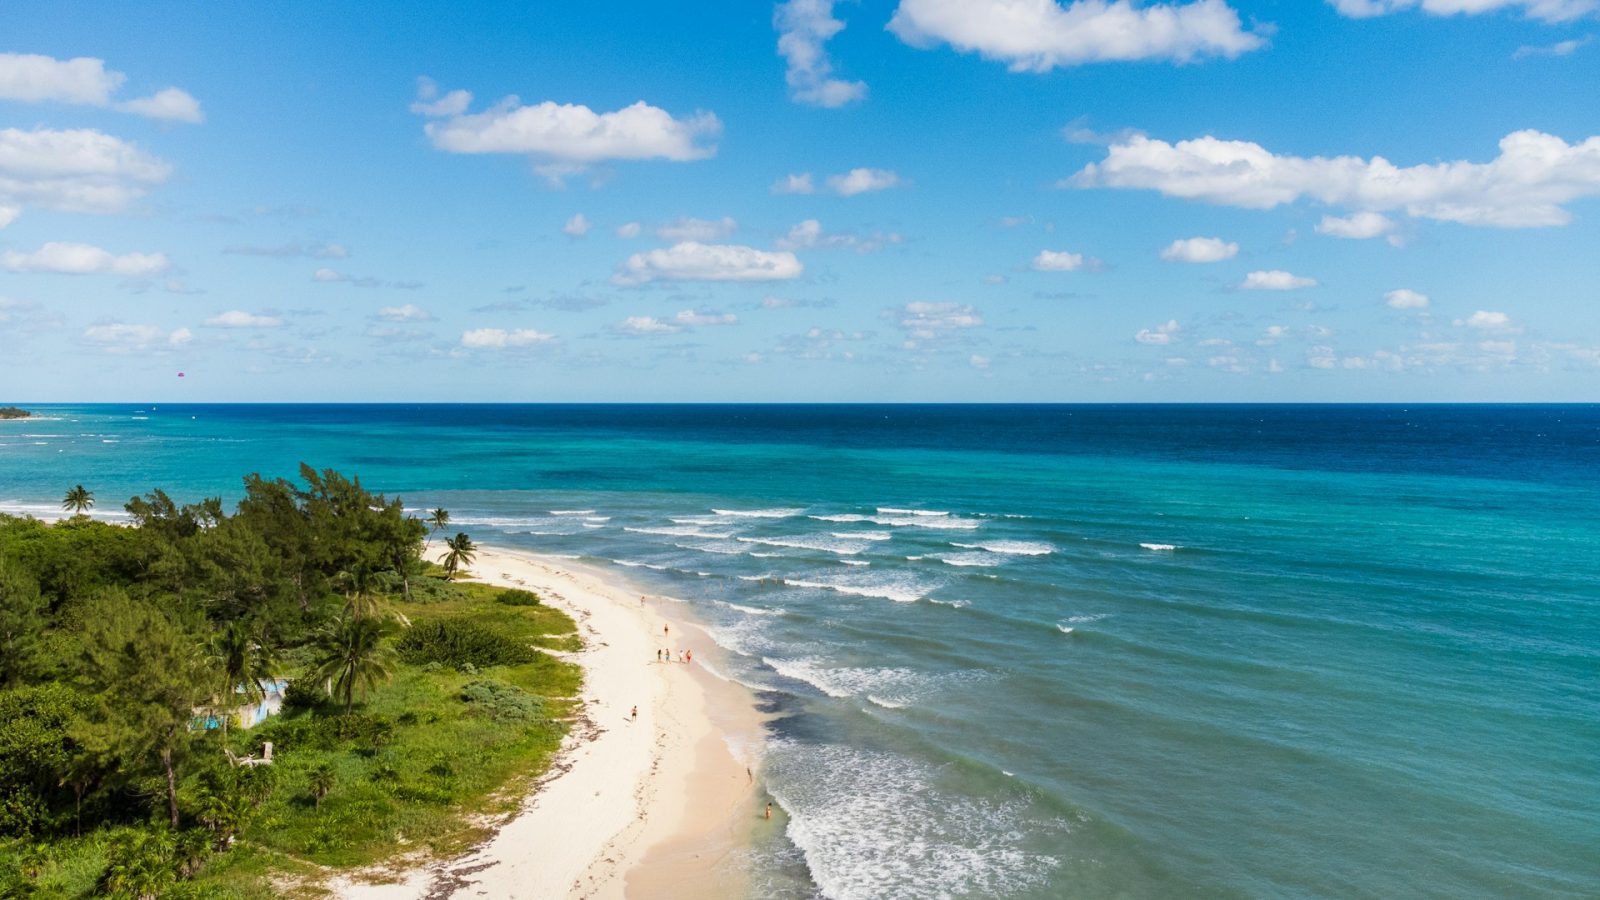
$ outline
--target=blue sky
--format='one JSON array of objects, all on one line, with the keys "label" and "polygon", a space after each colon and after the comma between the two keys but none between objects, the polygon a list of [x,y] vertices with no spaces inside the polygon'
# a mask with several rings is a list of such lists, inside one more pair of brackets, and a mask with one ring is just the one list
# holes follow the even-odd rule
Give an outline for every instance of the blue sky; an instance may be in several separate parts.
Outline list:
[{"label": "blue sky", "polygon": [[11,3],[0,54],[0,400],[1045,401],[1600,400],[1600,0],[1197,0],[1178,4],[1029,0],[799,0],[783,3],[284,4],[216,9],[189,4]]}]

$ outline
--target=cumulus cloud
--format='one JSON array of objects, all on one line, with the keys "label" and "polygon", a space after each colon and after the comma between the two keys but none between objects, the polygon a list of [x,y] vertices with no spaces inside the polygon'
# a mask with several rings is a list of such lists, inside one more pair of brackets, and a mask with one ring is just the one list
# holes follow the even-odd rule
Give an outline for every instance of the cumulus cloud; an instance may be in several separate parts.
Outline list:
[{"label": "cumulus cloud", "polygon": [[802,273],[803,266],[791,251],[765,251],[746,246],[707,244],[696,241],[684,241],[670,247],[634,254],[620,265],[611,280],[618,285],[637,285],[655,281],[766,281],[794,279]]},{"label": "cumulus cloud", "polygon": [[619,334],[631,336],[650,336],[674,334],[698,327],[729,325],[737,323],[738,319],[734,314],[690,309],[680,310],[672,319],[665,320],[651,316],[631,316],[612,326],[611,330]]},{"label": "cumulus cloud", "polygon": [[819,220],[808,219],[794,225],[786,235],[775,241],[780,249],[794,250],[805,249],[848,249],[863,253],[877,252],[887,245],[899,243],[902,239],[897,233],[880,233],[864,237],[846,233],[832,233],[825,230]]},{"label": "cumulus cloud", "polygon": [[349,250],[341,244],[305,241],[273,246],[229,246],[222,251],[226,254],[258,256],[281,258],[343,259],[349,256]]},{"label": "cumulus cloud", "polygon": [[895,324],[905,335],[905,345],[909,348],[917,346],[923,342],[934,341],[959,331],[979,327],[984,323],[982,317],[972,306],[948,302],[913,301],[891,311]]},{"label": "cumulus cloud", "polygon": [[1339,13],[1348,17],[1364,18],[1386,15],[1415,8],[1435,16],[1458,15],[1474,15],[1509,10],[1519,11],[1531,18],[1549,22],[1567,22],[1600,10],[1600,3],[1595,0],[1329,0]]},{"label": "cumulus cloud", "polygon": [[171,266],[165,254],[132,253],[117,255],[98,247],[79,243],[49,242],[29,254],[10,250],[0,252],[0,267],[12,272],[54,273],[79,275],[86,274],[109,274],[135,276],[160,274]]},{"label": "cumulus cloud", "polygon": [[631,316],[614,326],[614,330],[623,334],[641,336],[672,334],[680,332],[684,326],[649,316]]},{"label": "cumulus cloud", "polygon": [[1375,238],[1393,231],[1396,223],[1379,212],[1356,212],[1346,217],[1324,216],[1314,228],[1317,233],[1340,238],[1361,240]]},{"label": "cumulus cloud", "polygon": [[168,165],[127,142],[91,129],[60,130],[0,128],[0,207],[14,219],[22,209],[31,206],[64,211],[105,214],[119,212],[145,193],[148,188],[165,181],[172,171]]},{"label": "cumulus cloud", "polygon": [[114,97],[126,80],[126,74],[105,68],[104,60],[91,57],[81,57],[65,60],[36,54],[0,53],[0,99],[24,102],[53,102],[111,108],[155,119],[198,123],[204,119],[198,101],[186,92],[172,86],[147,97],[116,102]]},{"label": "cumulus cloud", "polygon": [[577,213],[568,220],[563,227],[562,232],[573,238],[585,237],[592,227],[592,223],[581,213]]},{"label": "cumulus cloud", "polygon": [[968,364],[974,368],[982,370],[990,368],[991,360],[988,356],[974,354],[969,357]]},{"label": "cumulus cloud", "polygon": [[204,324],[209,327],[226,328],[269,328],[278,327],[283,324],[283,320],[277,317],[253,314],[240,310],[233,310],[218,315],[205,320]]},{"label": "cumulus cloud", "polygon": [[415,322],[426,321],[432,321],[434,317],[425,310],[411,304],[406,304],[399,306],[389,306],[380,308],[376,314],[377,318],[387,321],[400,322],[411,321]]},{"label": "cumulus cloud", "polygon": [[731,313],[724,313],[687,309],[679,312],[674,318],[676,322],[689,327],[704,326],[729,325],[737,323],[737,316]]},{"label": "cumulus cloud", "polygon": [[1508,135],[1499,142],[1499,156],[1487,163],[1460,161],[1400,167],[1383,158],[1279,156],[1252,142],[1220,140],[1210,136],[1172,143],[1136,135],[1111,146],[1104,161],[1090,165],[1063,182],[1063,186],[1156,190],[1164,195],[1235,207],[1268,209],[1304,198],[1367,212],[1402,210],[1411,216],[1478,226],[1513,228],[1564,225],[1572,218],[1564,204],[1600,194],[1600,136],[1572,145],[1555,136],[1527,129]]},{"label": "cumulus cloud", "polygon": [[1174,262],[1197,263],[1210,263],[1222,261],[1235,257],[1240,249],[1238,243],[1226,242],[1216,237],[1195,237],[1176,240],[1162,250],[1160,255],[1163,260]]},{"label": "cumulus cloud", "polygon": [[1457,320],[1456,324],[1479,330],[1490,331],[1510,331],[1513,327],[1509,315],[1503,312],[1478,310],[1464,320]]},{"label": "cumulus cloud", "polygon": [[730,217],[725,217],[719,220],[711,220],[686,217],[682,217],[662,224],[655,229],[655,234],[664,240],[679,241],[698,241],[702,242],[723,239],[734,233],[738,226],[736,221]]},{"label": "cumulus cloud", "polygon": [[462,347],[470,349],[501,349],[529,347],[553,342],[555,336],[532,329],[520,329],[480,328],[463,332],[460,342]]},{"label": "cumulus cloud", "polygon": [[441,95],[438,85],[433,79],[424,76],[417,79],[418,92],[416,101],[411,104],[410,109],[413,113],[430,117],[448,117],[462,115],[470,105],[472,98],[471,93],[464,90],[454,90]]},{"label": "cumulus cloud", "polygon": [[833,67],[823,45],[846,26],[843,22],[833,17],[834,0],[789,0],[778,5],[774,13],[774,27],[779,31],[778,50],[787,62],[786,79],[792,99],[802,103],[830,108],[836,108],[864,98],[867,92],[867,84],[859,81],[846,81],[832,77]]},{"label": "cumulus cloud", "polygon": [[1207,57],[1233,58],[1265,45],[1262,37],[1243,30],[1238,13],[1222,0],[1199,0],[1189,3],[1160,3],[1138,7],[1128,0],[1074,0],[1063,7],[1057,0],[902,0],[887,27],[908,45],[925,48],[946,44],[961,52],[976,52],[985,58],[1006,63],[1011,71],[1043,73],[1055,68],[1107,61],[1162,60],[1185,62]]},{"label": "cumulus cloud", "polygon": [[1171,344],[1180,330],[1180,325],[1177,320],[1173,319],[1152,329],[1141,329],[1135,334],[1134,339],[1141,344],[1163,346]]},{"label": "cumulus cloud", "polygon": [[781,178],[774,182],[770,189],[772,194],[811,194],[815,192],[815,187],[812,174],[808,172],[804,173],[792,173]]},{"label": "cumulus cloud", "polygon": [[880,191],[898,186],[901,180],[894,171],[889,170],[865,168],[855,168],[846,173],[829,176],[826,181],[828,189],[841,196],[853,196],[864,193]]},{"label": "cumulus cloud", "polygon": [[626,239],[637,238],[642,231],[642,225],[638,222],[628,222],[618,227],[615,232],[618,237]]},{"label": "cumulus cloud", "polygon": [[1037,271],[1076,271],[1084,265],[1085,260],[1083,255],[1064,251],[1041,250],[1032,260],[1031,267]]},{"label": "cumulus cloud", "polygon": [[91,326],[84,331],[82,337],[88,343],[107,353],[129,353],[154,351],[184,344],[192,340],[192,334],[186,327],[170,331],[153,325],[113,322]]},{"label": "cumulus cloud", "polygon": [[1431,299],[1426,295],[1410,289],[1401,288],[1387,292],[1385,296],[1386,305],[1394,309],[1423,309],[1428,307]]},{"label": "cumulus cloud", "polygon": [[1271,270],[1269,271],[1255,271],[1248,273],[1244,281],[1238,286],[1242,289],[1251,290],[1287,291],[1313,287],[1317,285],[1316,279],[1296,275],[1282,270]]},{"label": "cumulus cloud", "polygon": [[430,96],[421,96],[412,109],[433,119],[423,127],[434,147],[449,153],[470,154],[506,153],[527,155],[541,162],[540,172],[553,179],[584,170],[587,166],[603,162],[654,159],[683,162],[708,158],[716,153],[715,139],[721,132],[721,123],[713,113],[702,110],[681,118],[642,101],[612,112],[597,112],[582,104],[560,104],[550,101],[525,106],[513,95],[480,113],[466,113],[471,97],[457,91],[438,99],[436,87]]}]

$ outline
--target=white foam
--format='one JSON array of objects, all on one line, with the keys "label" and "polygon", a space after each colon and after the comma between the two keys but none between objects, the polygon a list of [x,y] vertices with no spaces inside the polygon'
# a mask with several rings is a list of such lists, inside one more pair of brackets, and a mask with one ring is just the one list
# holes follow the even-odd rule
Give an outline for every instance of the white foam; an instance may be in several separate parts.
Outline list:
[{"label": "white foam", "polygon": [[999,554],[1032,556],[1047,555],[1055,552],[1056,548],[1051,544],[1040,542],[998,540],[968,544],[951,542],[953,546],[971,549],[980,549]]},{"label": "white foam", "polygon": [[949,554],[943,556],[933,557],[948,565],[962,567],[981,567],[988,568],[997,566],[1002,564],[1003,560],[995,555],[985,552]]},{"label": "white foam", "polygon": [[732,537],[732,533],[718,533],[701,531],[698,527],[688,526],[637,527],[625,526],[623,530],[629,532],[665,536],[690,537],[697,537],[715,539],[724,539]]},{"label": "white foam", "polygon": [[870,562],[866,560],[846,559],[839,559],[835,562],[845,565],[861,567],[870,566]]},{"label": "white foam", "polygon": [[1140,547],[1152,551],[1175,551],[1178,547],[1178,545],[1158,543],[1140,543]]},{"label": "white foam", "polygon": [[549,513],[556,516],[587,516],[595,514],[595,509],[573,509],[571,510],[550,510]]},{"label": "white foam", "polygon": [[714,543],[699,545],[673,542],[673,546],[683,549],[701,552],[724,555],[743,555],[746,551],[737,545],[726,543]]},{"label": "white foam", "polygon": [[712,512],[720,516],[727,516],[757,518],[788,518],[804,512],[804,508],[781,508],[746,510],[730,510],[713,508]]},{"label": "white foam", "polygon": [[892,709],[902,709],[909,705],[908,703],[895,701],[882,698],[869,694],[865,698],[870,702],[883,708]]},{"label": "white foam", "polygon": [[899,508],[877,507],[877,512],[886,515],[904,515],[934,517],[943,517],[951,515],[946,511],[937,511]]},{"label": "white foam", "polygon": [[948,606],[955,608],[965,608],[970,606],[970,601],[962,599],[950,600],[944,600],[933,598],[929,598],[930,602],[935,604]]},{"label": "white foam", "polygon": [[1056,626],[1059,631],[1064,634],[1072,634],[1075,630],[1073,627],[1058,623]]},{"label": "white foam", "polygon": [[723,601],[724,605],[750,615],[771,616],[781,616],[787,612],[783,608],[760,608],[747,606],[727,601]]},{"label": "white foam", "polygon": [[1110,614],[1096,614],[1092,615],[1077,615],[1069,617],[1064,621],[1075,624],[1086,624],[1102,620],[1108,618]]},{"label": "white foam", "polygon": [[631,568],[645,568],[657,571],[669,571],[671,567],[664,565],[633,561],[615,559],[611,561],[618,565]]},{"label": "white foam", "polygon": [[832,536],[842,539],[853,540],[884,541],[889,540],[893,537],[893,533],[873,531],[867,531],[863,532],[831,532]]},{"label": "white foam", "polygon": [[612,517],[608,516],[586,516],[584,520],[591,522],[609,522]]},{"label": "white foam", "polygon": [[738,536],[735,540],[745,543],[850,555],[857,555],[866,549],[866,544],[858,541],[854,542],[845,541],[829,536],[796,536],[772,538]]},{"label": "white foam", "polygon": [[581,523],[583,528],[594,529],[602,529],[606,527],[604,524],[585,522]]},{"label": "white foam", "polygon": [[816,520],[839,523],[866,523],[892,527],[917,527],[930,529],[975,530],[983,524],[981,520],[957,518],[946,514],[938,516],[928,515],[894,515],[830,514],[828,515],[813,515],[808,517]]},{"label": "white foam", "polygon": [[881,598],[903,603],[913,603],[922,598],[926,592],[920,589],[912,590],[895,585],[861,585],[818,582],[806,580],[784,578],[782,583],[794,587],[829,590],[848,595]]}]

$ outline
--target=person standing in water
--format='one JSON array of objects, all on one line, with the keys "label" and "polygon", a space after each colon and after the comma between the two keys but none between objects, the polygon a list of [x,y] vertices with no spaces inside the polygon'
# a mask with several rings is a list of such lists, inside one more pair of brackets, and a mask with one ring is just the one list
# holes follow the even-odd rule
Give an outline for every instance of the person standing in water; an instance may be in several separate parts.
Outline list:
[{"label": "person standing in water", "polygon": [[765,812],[765,818],[769,821],[772,817],[772,804],[770,801],[766,803]]}]

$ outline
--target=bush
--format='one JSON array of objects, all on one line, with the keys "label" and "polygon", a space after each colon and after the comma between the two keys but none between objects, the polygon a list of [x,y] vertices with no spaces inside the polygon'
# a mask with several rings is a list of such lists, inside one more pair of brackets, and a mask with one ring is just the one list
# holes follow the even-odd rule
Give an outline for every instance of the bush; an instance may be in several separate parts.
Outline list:
[{"label": "bush", "polygon": [[290,710],[309,710],[318,708],[325,704],[329,698],[323,686],[313,678],[298,678],[289,681],[284,690],[283,699],[284,708]]},{"label": "bush", "polygon": [[483,714],[500,721],[530,722],[540,721],[546,717],[541,699],[515,686],[494,680],[481,680],[469,683],[462,688],[460,698]]},{"label": "bush", "polygon": [[529,591],[518,589],[507,589],[498,593],[495,598],[498,603],[511,606],[539,606],[541,601],[538,595]]},{"label": "bush", "polygon": [[440,663],[460,669],[468,665],[481,668],[498,665],[513,665],[535,661],[537,654],[532,648],[486,626],[458,618],[425,621],[412,627],[397,641],[397,649],[402,660],[412,664]]}]

